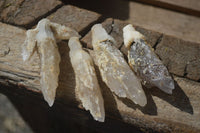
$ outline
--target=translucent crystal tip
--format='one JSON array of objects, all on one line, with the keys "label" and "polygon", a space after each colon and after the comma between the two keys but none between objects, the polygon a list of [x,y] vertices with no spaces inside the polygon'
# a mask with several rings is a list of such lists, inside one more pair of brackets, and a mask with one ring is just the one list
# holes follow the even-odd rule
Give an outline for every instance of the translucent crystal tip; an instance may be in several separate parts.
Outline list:
[{"label": "translucent crystal tip", "polygon": [[108,39],[108,35],[104,28],[103,28],[101,24],[95,24],[92,28],[92,40],[93,42],[91,43],[95,44],[100,41],[103,41]]},{"label": "translucent crystal tip", "polygon": [[69,40],[68,47],[69,45],[70,50],[71,50],[74,51],[72,50],[82,49],[82,45],[80,44],[79,39],[78,37],[71,37]]},{"label": "translucent crystal tip", "polygon": [[142,34],[135,30],[135,28],[130,24],[129,24],[123,28],[123,34],[124,40],[124,44],[126,47],[130,47],[130,46],[135,40],[139,39],[144,38]]},{"label": "translucent crystal tip", "polygon": [[172,94],[172,90],[175,89],[174,80],[171,78],[165,78],[167,77],[163,78],[159,80],[153,82],[155,86],[156,86],[166,93],[171,94]]},{"label": "translucent crystal tip", "polygon": [[109,35],[108,34],[104,28],[103,28],[101,24],[96,24],[92,27],[91,32],[92,30],[92,44],[94,45],[98,43],[99,42],[100,42],[104,41],[109,40],[115,43],[115,40]]},{"label": "translucent crystal tip", "polygon": [[103,122],[105,121],[105,116],[101,116],[103,117],[99,117],[97,118],[93,117],[96,121]]},{"label": "translucent crystal tip", "polygon": [[52,99],[48,97],[46,97],[44,96],[45,101],[47,102],[50,107],[52,107],[54,103],[54,99]]}]

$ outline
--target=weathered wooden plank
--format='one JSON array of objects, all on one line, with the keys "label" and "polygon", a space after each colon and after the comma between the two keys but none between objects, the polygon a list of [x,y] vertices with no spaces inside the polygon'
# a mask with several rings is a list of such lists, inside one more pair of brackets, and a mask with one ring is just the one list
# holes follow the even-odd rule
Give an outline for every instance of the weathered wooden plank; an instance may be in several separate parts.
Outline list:
[{"label": "weathered wooden plank", "polygon": [[161,7],[162,8],[164,8],[172,10],[177,11],[191,15],[197,16],[200,17],[200,1],[198,0],[134,0],[136,1],[149,4]]},{"label": "weathered wooden plank", "polygon": [[3,22],[15,25],[17,25],[25,27],[30,27],[34,25],[39,19],[45,16],[49,13],[62,6],[62,2],[58,0],[27,0],[2,0],[0,4],[0,21],[4,21]]},{"label": "weathered wooden plank", "polygon": [[199,9],[200,5],[200,1],[198,0],[161,0],[159,1],[163,2],[175,5],[182,7],[191,9],[195,10],[200,11],[200,7]]},{"label": "weathered wooden plank", "polygon": [[164,35],[160,41],[156,48],[156,53],[158,54],[170,71],[172,73],[189,78],[197,81],[200,80],[200,44],[198,43],[191,42],[182,40],[183,39],[178,39],[174,37],[170,36]]},{"label": "weathered wooden plank", "polygon": [[[199,39],[200,33],[199,31],[200,27],[200,18],[195,16],[185,14],[171,10],[161,8],[147,4],[136,2],[132,0],[112,0],[108,1],[100,0],[102,1],[84,0],[85,1],[70,0],[70,3],[77,6],[77,7],[81,7],[85,9],[87,9],[100,13],[104,17],[110,17],[128,21],[129,22],[141,27],[155,31],[163,33],[167,35],[171,35],[175,37],[194,42],[196,42],[200,43],[200,37]],[[68,4],[68,0],[64,1]]]},{"label": "weathered wooden plank", "polygon": [[[79,108],[76,107],[79,105],[73,106],[76,104],[68,103],[70,104],[62,103],[58,98],[52,108],[49,108],[49,107],[43,99],[41,95],[37,93],[30,91],[23,87],[14,86],[10,84],[5,86],[0,86],[0,92],[5,94],[18,110],[21,115],[26,122],[27,122],[34,132],[39,133],[44,133],[49,132],[47,133],[64,132],[68,132],[95,133],[101,133],[120,132],[120,133],[124,132],[128,132],[141,133],[141,131],[139,128],[121,121],[117,120],[117,122],[115,118],[109,116],[108,114],[106,115],[107,119],[104,123],[100,123],[93,120],[92,116],[87,112]],[[119,117],[121,116],[118,113]]]},{"label": "weathered wooden plank", "polygon": [[60,8],[54,13],[47,17],[50,21],[62,24],[63,25],[65,25],[74,29],[81,34],[86,34],[85,31],[90,30],[87,28],[91,27],[92,24],[97,21],[101,18],[101,15],[97,13],[83,9],[70,5],[66,5]]},{"label": "weathered wooden plank", "polygon": [[[106,123],[97,123],[92,120],[90,114],[85,111],[79,106],[74,94],[75,82],[75,76],[69,59],[67,42],[60,42],[58,45],[61,56],[60,70],[61,72],[59,76],[59,86],[57,90],[56,102],[54,108],[56,109],[64,108],[64,104],[77,110],[78,119],[83,122],[82,124],[91,124],[94,128],[98,127],[107,128],[111,131],[114,130],[120,132],[126,131],[124,126],[122,126],[121,130],[117,130],[120,126],[122,121],[128,123],[134,127],[136,126],[142,129],[163,132],[200,132],[200,108],[199,104],[200,98],[200,83],[181,78],[175,77],[176,84],[176,88],[173,92],[173,95],[166,94],[158,90],[157,88],[145,89],[145,92],[147,96],[148,104],[143,108],[126,99],[119,98],[113,95],[101,79],[98,72],[98,78],[104,99],[106,112]],[[0,80],[1,90],[7,91],[7,93],[11,93],[15,90],[15,94],[19,96],[26,95],[26,92],[35,95],[39,95],[41,100],[39,79],[40,65],[40,61],[37,53],[34,54],[32,59],[27,62],[23,62],[21,56],[21,46],[25,38],[25,31],[15,27],[0,23],[0,56]],[[43,103],[41,106],[46,106],[45,109],[51,109]],[[70,110],[68,115],[73,114],[74,110]],[[23,88],[24,94],[21,91],[21,86],[25,87]],[[121,22],[117,20],[113,21],[119,24]],[[79,116],[80,112],[84,112],[83,115]],[[38,98],[30,98],[30,100],[34,100]],[[114,38],[122,33],[118,33]],[[57,104],[61,104],[58,108],[57,108]],[[88,120],[85,122],[84,117]],[[7,87],[10,85],[15,87]],[[26,97],[23,99],[27,99],[30,97]],[[110,126],[114,129],[109,129]],[[111,117],[112,121],[109,120]],[[120,27],[119,30],[121,32]],[[96,69],[97,73],[98,69]]]},{"label": "weathered wooden plank", "polygon": [[129,15],[128,22],[132,23],[141,27],[143,27],[147,29],[163,33],[167,35],[170,35],[175,37],[193,42],[195,42],[200,43],[200,37],[199,39],[200,33],[199,31],[200,27],[200,18],[198,17],[193,16],[173,11],[144,4],[143,4],[136,2],[130,1],[129,6]]}]

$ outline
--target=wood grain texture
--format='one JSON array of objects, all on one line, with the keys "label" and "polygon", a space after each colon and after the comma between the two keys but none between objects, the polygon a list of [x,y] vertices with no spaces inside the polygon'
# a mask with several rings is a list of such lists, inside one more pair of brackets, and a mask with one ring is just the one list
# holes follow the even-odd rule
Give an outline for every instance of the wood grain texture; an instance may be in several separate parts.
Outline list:
[{"label": "wood grain texture", "polygon": [[0,4],[0,21],[4,21],[3,22],[15,25],[26,27],[28,28],[33,26],[38,20],[45,16],[54,11],[58,8],[62,6],[62,2],[58,0],[18,0],[2,0]]},{"label": "wood grain texture", "polygon": [[86,30],[93,25],[94,22],[98,21],[98,19],[102,16],[99,14],[98,13],[83,9],[73,6],[69,5],[65,5],[57,10],[56,12],[52,14],[47,17],[50,21],[54,22],[70,27],[74,29],[81,34]]},{"label": "wood grain texture", "polygon": [[136,1],[144,3],[153,5],[172,10],[184,13],[191,15],[192,15],[200,17],[200,1],[198,0],[134,0]]},{"label": "wood grain texture", "polygon": [[[84,111],[77,100],[74,93],[75,83],[75,77],[69,58],[69,49],[66,42],[60,42],[58,45],[61,56],[59,83],[59,88],[58,86],[55,105],[53,109],[58,109],[59,115],[61,114],[65,116],[66,108],[68,108],[68,115],[76,115],[76,121],[78,121],[82,124],[91,124],[95,128],[109,129],[108,132],[113,131],[120,132],[127,131],[125,126],[120,125],[127,125],[131,127],[130,132],[135,126],[140,128],[140,130],[166,132],[200,132],[200,108],[199,104],[200,98],[200,83],[189,80],[184,78],[174,77],[176,84],[176,88],[171,95],[166,94],[155,88],[148,89],[144,88],[148,102],[145,107],[141,107],[126,99],[119,98],[111,93],[108,87],[102,81],[97,68],[96,69],[100,86],[104,99],[106,114],[106,123],[98,123],[93,120],[88,112]],[[40,105],[47,110],[50,109],[44,101],[40,92],[39,76],[40,70],[40,60],[36,51],[31,60],[27,62],[22,62],[21,51],[21,46],[25,38],[25,30],[1,23],[0,24],[0,87],[0,91],[7,93],[14,94],[18,97],[26,97],[23,99],[28,99],[31,101],[37,101],[37,103],[44,103]],[[30,94],[30,98],[25,95]],[[117,129],[121,126],[120,130]]]},{"label": "wood grain texture", "polygon": [[150,30],[156,31],[182,39],[194,42],[200,43],[200,33],[198,29],[200,29],[200,21],[199,17],[197,17],[177,12],[171,10],[167,10],[165,9],[152,6],[131,1],[130,0],[129,6],[130,10],[129,11],[129,15],[128,22]]}]

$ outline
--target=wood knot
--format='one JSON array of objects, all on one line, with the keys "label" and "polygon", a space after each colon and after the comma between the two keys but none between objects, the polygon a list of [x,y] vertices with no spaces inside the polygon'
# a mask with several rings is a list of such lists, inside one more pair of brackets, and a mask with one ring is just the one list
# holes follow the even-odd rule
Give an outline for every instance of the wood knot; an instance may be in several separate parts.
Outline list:
[{"label": "wood knot", "polygon": [[4,57],[9,54],[10,50],[10,47],[9,46],[4,44],[4,46],[3,44],[0,50],[0,57]]}]

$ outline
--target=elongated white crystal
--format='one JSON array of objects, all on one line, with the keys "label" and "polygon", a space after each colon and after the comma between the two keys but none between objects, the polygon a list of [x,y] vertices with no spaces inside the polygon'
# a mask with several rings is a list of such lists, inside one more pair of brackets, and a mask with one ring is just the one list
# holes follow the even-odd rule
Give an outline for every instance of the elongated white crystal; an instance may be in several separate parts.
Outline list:
[{"label": "elongated white crystal", "polygon": [[111,90],[113,92],[120,97],[128,98],[133,101],[133,102],[142,106],[146,105],[147,102],[145,94],[143,90],[140,82],[133,72],[132,71],[126,62],[122,54],[116,47],[112,46],[115,42],[113,38],[107,34],[107,32],[103,28],[101,24],[97,24],[92,27],[92,44],[94,49],[95,55],[95,62],[98,66],[103,80]]},{"label": "elongated white crystal", "polygon": [[54,102],[56,91],[56,89],[58,85],[58,77],[60,70],[59,71],[60,56],[56,42],[57,40],[64,39],[68,39],[72,36],[79,36],[77,32],[72,29],[69,28],[55,23],[50,22],[48,19],[42,19],[38,24],[36,28],[34,29],[28,30],[26,34],[27,36],[25,41],[22,47],[22,52],[23,60],[25,61],[29,59],[32,55],[34,53],[34,49],[38,48],[37,49],[40,55],[41,63],[41,69],[40,73],[41,79],[40,77],[41,90],[43,94],[45,100],[48,102],[49,106],[52,106]]},{"label": "elongated white crystal", "polygon": [[130,66],[134,69],[134,70],[142,79],[145,84],[146,82],[146,86],[155,86],[159,88],[163,91],[169,94],[171,94],[173,89],[174,89],[174,81],[170,75],[167,69],[163,64],[161,61],[154,52],[151,47],[147,44],[143,35],[134,29],[132,25],[130,24],[123,28],[124,44],[128,49],[128,58]]},{"label": "elongated white crystal", "polygon": [[81,101],[83,105],[83,107],[87,110],[89,110],[95,120],[102,122],[104,122],[105,117],[104,104],[103,99],[98,82],[95,71],[92,59],[88,53],[83,50],[78,38],[76,37],[71,37],[68,44],[70,48],[70,53],[69,53],[72,65],[75,73],[76,79],[76,94]]}]

